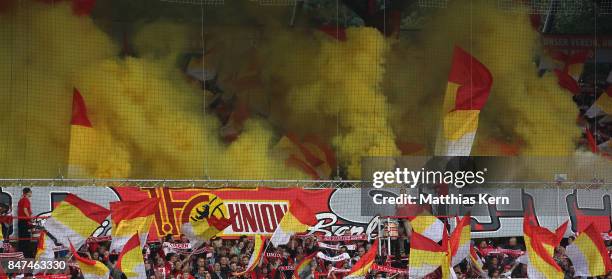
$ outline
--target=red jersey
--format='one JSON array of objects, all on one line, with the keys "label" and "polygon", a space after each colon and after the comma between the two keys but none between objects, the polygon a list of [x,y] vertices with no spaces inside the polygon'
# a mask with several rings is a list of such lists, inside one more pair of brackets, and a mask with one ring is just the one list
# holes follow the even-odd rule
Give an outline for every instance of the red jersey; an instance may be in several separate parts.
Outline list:
[{"label": "red jersey", "polygon": [[33,213],[32,212],[31,209],[31,205],[30,200],[26,197],[24,196],[19,200],[18,205],[18,216],[19,220],[24,220],[31,221],[31,216],[27,216],[25,212],[25,209],[27,209],[29,214]]}]

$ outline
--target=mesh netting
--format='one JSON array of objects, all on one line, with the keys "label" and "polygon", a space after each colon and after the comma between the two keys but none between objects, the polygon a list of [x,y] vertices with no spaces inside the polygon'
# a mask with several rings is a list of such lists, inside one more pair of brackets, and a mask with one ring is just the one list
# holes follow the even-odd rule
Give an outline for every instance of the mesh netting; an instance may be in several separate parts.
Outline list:
[{"label": "mesh netting", "polygon": [[[594,101],[607,96],[610,61],[610,1],[549,1],[417,1],[310,1],[296,5],[295,1],[97,1],[93,7],[90,1],[30,1],[3,1],[0,12],[0,84],[1,102],[0,123],[0,177],[18,178],[244,179],[248,180],[297,179],[302,180],[361,179],[361,158],[427,155],[553,157],[573,163],[563,170],[552,170],[545,164],[526,164],[534,176],[549,179],[556,173],[568,173],[570,181],[589,181],[609,166],[610,138],[609,111],[605,104],[593,109]],[[453,69],[465,69],[464,76],[449,77]],[[465,60],[452,60],[457,53],[466,53]]]},{"label": "mesh netting", "polygon": [[163,2],[176,3],[186,4],[203,5],[224,5],[225,1],[223,0],[159,0]]},{"label": "mesh netting", "polygon": [[[94,187],[55,186],[51,187],[25,187],[26,180],[0,190],[0,222],[3,238],[0,254],[0,265],[7,274],[39,273],[58,274],[77,277],[78,273],[94,278],[105,278],[105,269],[86,268],[86,262],[77,257],[96,260],[105,265],[122,267],[112,271],[142,278],[147,274],[177,274],[188,277],[217,273],[238,279],[260,276],[274,278],[273,273],[309,275],[316,279],[345,275],[364,262],[370,263],[361,275],[369,279],[379,275],[397,278],[434,277],[452,265],[458,275],[465,274],[467,278],[491,278],[496,273],[508,273],[506,278],[540,278],[525,267],[543,268],[547,263],[543,261],[526,261],[522,257],[527,251],[533,259],[544,255],[540,250],[528,249],[528,237],[536,237],[528,228],[539,227],[537,234],[559,234],[554,254],[562,273],[572,277],[584,264],[570,261],[573,237],[593,224],[591,238],[598,237],[610,247],[610,191],[603,189],[565,189],[559,186],[545,189],[529,187],[506,191],[507,196],[521,199],[520,205],[504,206],[428,206],[416,214],[414,206],[381,207],[377,214],[360,214],[366,202],[360,198],[362,190],[353,188],[306,189],[299,187],[237,189],[231,183],[220,189],[208,188],[215,185],[199,182],[184,188],[133,186],[145,182],[132,181],[132,187],[101,185]],[[36,255],[37,260],[60,261],[66,266],[38,268],[8,268],[9,260],[32,259]],[[313,260],[306,270],[300,265],[308,257]],[[289,222],[307,224],[307,226],[288,226]],[[523,223],[523,216],[528,216],[533,223]],[[278,235],[291,234],[284,241]],[[461,219],[469,212],[472,219]],[[546,238],[542,235],[532,245]],[[444,229],[451,236],[445,239]],[[194,226],[199,222],[206,222],[201,226]],[[447,253],[454,256],[445,259]]]}]

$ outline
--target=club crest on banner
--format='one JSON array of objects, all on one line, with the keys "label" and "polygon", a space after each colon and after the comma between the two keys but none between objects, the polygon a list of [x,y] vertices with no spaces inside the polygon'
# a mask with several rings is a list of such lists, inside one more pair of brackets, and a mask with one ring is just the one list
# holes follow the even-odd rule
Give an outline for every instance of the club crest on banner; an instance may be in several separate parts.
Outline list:
[{"label": "club crest on banner", "polygon": [[215,195],[210,193],[200,193],[202,194],[195,195],[190,199],[186,202],[182,210],[182,214],[181,219],[184,223],[190,222],[194,222],[203,221],[212,216],[216,217],[220,219],[224,218],[228,218],[229,214],[228,211],[227,206],[222,199]]}]

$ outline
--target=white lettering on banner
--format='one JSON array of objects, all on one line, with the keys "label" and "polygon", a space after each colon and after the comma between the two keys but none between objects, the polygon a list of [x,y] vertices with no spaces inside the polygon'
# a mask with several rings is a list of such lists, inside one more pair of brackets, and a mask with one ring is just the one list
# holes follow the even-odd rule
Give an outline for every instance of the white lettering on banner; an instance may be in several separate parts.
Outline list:
[{"label": "white lettering on banner", "polygon": [[356,249],[356,245],[340,245],[338,244],[332,245],[321,242],[318,242],[318,246],[321,248],[335,250],[339,250],[342,248],[340,247],[344,247],[348,250],[352,250],[351,251]]},{"label": "white lettering on banner", "polygon": [[318,239],[320,241],[336,242],[349,241],[361,241],[368,240],[368,237],[364,234],[361,234],[357,235],[350,235],[330,236],[319,236]]},{"label": "white lettering on banner", "polygon": [[349,273],[350,271],[350,269],[342,269],[338,268],[331,266],[333,267],[329,270],[328,275],[328,277],[331,276],[332,273]]},{"label": "white lettering on banner", "polygon": [[[349,225],[347,224],[338,224],[338,215],[333,213],[327,212],[325,213],[319,213],[316,215],[317,223],[308,230],[308,235],[317,234],[322,234],[327,237],[328,236],[343,236],[347,231],[352,235],[357,235],[364,234],[367,238],[371,238],[377,230],[378,218],[372,218],[365,228],[364,232],[364,225],[354,224]],[[328,240],[322,240],[325,241],[330,241]]]},{"label": "white lettering on banner", "polygon": [[383,266],[375,264],[372,265],[372,270],[379,271],[387,273],[393,273],[406,274],[407,272],[407,270],[406,269],[402,269],[396,268],[389,266]]},{"label": "white lettering on banner", "polygon": [[561,35],[552,35],[548,36],[544,36],[542,39],[543,46],[549,48],[581,49],[594,48],[592,47],[608,48],[612,46],[611,42],[612,38],[608,37],[596,37],[583,36]]},{"label": "white lettering on banner", "polygon": [[333,262],[337,262],[350,259],[350,256],[347,254],[349,253],[343,253],[339,255],[335,256],[330,256],[326,255],[321,252],[318,252],[316,255],[317,257],[327,261]]},{"label": "white lettering on banner", "polygon": [[282,271],[288,271],[295,270],[295,267],[293,266],[279,266],[277,269],[277,270]]},{"label": "white lettering on banner", "polygon": [[180,251],[181,250],[187,250],[191,249],[191,244],[189,243],[175,243],[165,242],[162,244],[162,248],[165,254],[172,253],[176,253]]},{"label": "white lettering on banner", "polygon": [[267,252],[269,253],[265,253],[265,257],[270,258],[283,258],[283,255],[280,253],[271,253]]}]

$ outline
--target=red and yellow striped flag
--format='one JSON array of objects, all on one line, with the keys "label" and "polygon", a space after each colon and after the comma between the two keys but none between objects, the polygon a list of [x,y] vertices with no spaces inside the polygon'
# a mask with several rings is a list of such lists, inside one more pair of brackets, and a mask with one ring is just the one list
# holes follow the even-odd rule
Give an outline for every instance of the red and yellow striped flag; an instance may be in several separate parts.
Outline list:
[{"label": "red and yellow striped flag", "polygon": [[554,70],[555,74],[558,78],[558,83],[561,87],[566,89],[574,94],[579,94],[581,90],[579,86],[578,82],[583,71],[584,65],[586,61],[590,55],[588,51],[580,51],[573,53],[567,53],[559,51],[555,51],[551,53],[551,57],[557,61],[561,64],[558,68]]},{"label": "red and yellow striped flag", "polygon": [[371,268],[375,261],[376,255],[378,251],[378,245],[379,239],[377,238],[373,244],[371,249],[360,258],[353,266],[350,270],[348,274],[345,278],[364,278],[369,272]]},{"label": "red and yellow striped flag", "polygon": [[442,279],[450,278],[450,262],[449,255],[448,238],[446,233],[443,234],[442,245],[440,245],[428,238],[413,231],[410,243],[411,243],[409,261],[409,278],[422,278],[435,271],[440,267],[442,271]]},{"label": "red and yellow striped flag", "polygon": [[458,264],[470,255],[471,233],[471,229],[470,222],[471,218],[469,213],[456,223],[457,225],[451,236],[449,241],[451,253],[451,266],[454,266]]},{"label": "red and yellow striped flag", "polygon": [[86,201],[73,194],[68,194],[63,201],[60,202],[55,209],[51,212],[51,216],[44,222],[44,227],[48,234],[50,234],[61,244],[68,246],[70,242],[79,247],[85,243],[86,239],[90,236],[93,231],[97,229],[110,213],[108,209],[94,203]]},{"label": "red and yellow striped flag", "polygon": [[70,249],[73,255],[76,260],[79,267],[84,278],[85,279],[104,279],[109,278],[110,272],[108,268],[101,262],[83,257],[79,255],[72,244],[70,242]]},{"label": "red and yellow striped flag", "polygon": [[265,242],[262,235],[258,234],[256,236],[255,234],[254,248],[248,263],[244,271],[237,273],[231,274],[234,276],[238,276],[236,277],[242,276],[253,271],[261,261],[263,253],[265,247],[264,246]]},{"label": "red and yellow striped flag", "polygon": [[147,199],[132,201],[123,201],[111,202],[110,205],[112,225],[111,236],[112,234],[112,239],[110,251],[120,252],[131,237],[138,232],[140,245],[143,246],[146,241],[151,225],[154,219],[154,215],[158,208],[159,198],[149,198]]},{"label": "red and yellow striped flag", "polygon": [[594,104],[585,112],[585,115],[592,118],[603,115],[607,114],[612,116],[612,85],[609,85],[606,91],[598,97]]},{"label": "red and yellow striped flag", "polygon": [[488,276],[486,272],[483,270],[484,264],[482,260],[478,255],[473,245],[470,245],[470,249],[469,262],[472,267],[484,278]]},{"label": "red and yellow striped flag", "polygon": [[435,151],[435,155],[440,156],[469,156],[478,125],[478,119],[480,111],[485,105],[487,101],[493,81],[490,71],[481,63],[464,50],[456,46],[454,50],[453,58],[443,105],[442,128],[436,142]]},{"label": "red and yellow striped flag", "polygon": [[[533,219],[531,216],[525,216],[523,225],[524,229],[524,239],[527,250],[526,254],[527,260],[528,276],[531,278],[564,278],[564,273],[553,258],[554,250],[563,235],[559,236],[561,228],[555,233],[534,224],[531,224]],[[561,227],[566,228],[567,223]],[[563,228],[563,234],[565,231]]]},{"label": "red and yellow striped flag", "polygon": [[572,76],[565,72],[561,70],[555,68],[554,72],[558,79],[558,85],[565,89],[566,89],[575,95],[580,94],[581,90],[581,89],[578,83]]},{"label": "red and yellow striped flag", "polygon": [[575,272],[574,276],[585,277],[593,277],[605,275],[612,271],[612,263],[608,254],[607,248],[603,240],[601,233],[598,232],[592,224],[577,236],[573,243],[567,246],[566,253],[573,264]]},{"label": "red and yellow striped flag", "polygon": [[331,147],[325,144],[317,136],[306,136],[302,139],[298,138],[298,136],[288,132],[287,135],[278,142],[274,148],[276,150],[282,150],[283,154],[289,154],[285,161],[285,165],[298,169],[306,174],[313,179],[326,179],[330,178],[336,164],[335,156]]},{"label": "red and yellow striped flag", "polygon": [[444,227],[444,223],[436,217],[431,215],[427,212],[424,212],[419,215],[413,216],[408,216],[408,220],[413,230],[414,231],[434,241],[434,242],[438,242],[442,240],[442,238]]},{"label": "red and yellow striped flag", "polygon": [[311,271],[310,268],[313,261],[317,253],[318,252],[315,252],[303,258],[298,264],[295,268],[292,278],[293,279],[307,278]]},{"label": "red and yellow striped flag", "polygon": [[583,71],[585,62],[589,58],[590,54],[589,51],[583,51],[585,50],[571,53],[567,53],[559,51],[554,51],[550,53],[552,58],[558,61],[561,65],[561,70],[575,80],[578,81]]},{"label": "red and yellow striped flag", "polygon": [[128,177],[131,170],[130,155],[124,145],[114,142],[110,133],[101,131],[107,127],[93,125],[88,113],[88,109],[84,97],[78,89],[74,87],[73,94],[72,115],[70,133],[70,142],[68,158],[68,177],[75,177],[121,178]]},{"label": "red and yellow striped flag", "polygon": [[56,246],[55,245],[52,239],[48,237],[46,231],[42,230],[39,235],[37,247],[35,257],[36,260],[47,259],[54,259],[55,257],[54,250],[52,249]]},{"label": "red and yellow striped flag", "polygon": [[275,230],[270,240],[274,246],[284,245],[288,243],[293,234],[307,231],[311,225],[316,224],[315,213],[309,206],[298,199],[295,199],[290,201],[289,209],[282,218]]},{"label": "red and yellow striped flag", "polygon": [[73,88],[73,96],[70,138],[70,143],[68,165],[68,177],[79,177],[88,175],[88,171],[84,169],[86,165],[88,165],[87,159],[88,154],[93,154],[92,151],[99,147],[94,144],[91,144],[91,140],[96,137],[89,118],[85,101],[79,90],[77,88]]},{"label": "red and yellow striped flag", "polygon": [[135,233],[127,242],[120,253],[117,262],[116,267],[124,273],[128,279],[131,278],[146,278],[146,274],[141,246],[141,243],[139,239],[139,234]]}]

